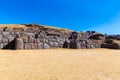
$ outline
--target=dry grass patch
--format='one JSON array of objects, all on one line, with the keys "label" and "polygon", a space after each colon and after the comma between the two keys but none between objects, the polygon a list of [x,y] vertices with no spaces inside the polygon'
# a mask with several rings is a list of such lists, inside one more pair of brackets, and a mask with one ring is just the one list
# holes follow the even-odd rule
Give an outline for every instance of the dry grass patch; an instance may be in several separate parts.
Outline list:
[{"label": "dry grass patch", "polygon": [[0,29],[2,29],[6,27],[9,29],[18,28],[25,28],[25,25],[15,24],[0,24]]},{"label": "dry grass patch", "polygon": [[51,49],[49,50],[21,50],[13,51],[7,50],[9,51],[0,50],[0,80],[120,80],[120,50],[99,49],[85,49],[81,50],[65,49]]}]

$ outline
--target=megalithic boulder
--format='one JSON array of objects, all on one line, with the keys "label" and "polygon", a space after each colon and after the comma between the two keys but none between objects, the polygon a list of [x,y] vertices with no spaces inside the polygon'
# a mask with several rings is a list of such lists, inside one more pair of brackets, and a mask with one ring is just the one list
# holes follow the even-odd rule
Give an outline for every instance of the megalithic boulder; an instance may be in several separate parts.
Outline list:
[{"label": "megalithic boulder", "polygon": [[116,49],[120,49],[120,44],[116,43],[112,43],[110,44],[104,43],[104,45],[103,43],[101,47],[103,48]]},{"label": "megalithic boulder", "polygon": [[24,49],[24,46],[23,39],[19,38],[16,38],[15,41],[15,49],[19,49],[17,50],[21,49],[20,50]]}]

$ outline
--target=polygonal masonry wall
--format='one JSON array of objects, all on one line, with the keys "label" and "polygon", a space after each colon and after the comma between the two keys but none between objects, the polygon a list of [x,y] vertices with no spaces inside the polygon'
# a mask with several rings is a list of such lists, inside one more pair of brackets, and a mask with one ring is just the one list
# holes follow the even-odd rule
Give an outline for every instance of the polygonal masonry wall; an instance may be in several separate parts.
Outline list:
[{"label": "polygonal masonry wall", "polygon": [[[15,29],[11,30],[5,30],[1,29],[0,32],[0,49],[44,49],[61,48],[71,48],[76,49],[93,48],[100,48],[102,47],[109,48],[109,45],[108,47],[106,43],[102,43],[104,42],[106,38],[105,39],[105,35],[99,33],[93,32],[80,33],[69,31],[60,30],[54,29],[44,28],[46,29],[42,28],[43,29],[39,28],[35,29],[36,28],[31,28],[24,30],[20,29],[22,30]],[[118,49],[120,48],[119,44],[114,44],[114,45],[110,43],[111,44],[107,44],[110,45],[116,46],[114,47]]]}]

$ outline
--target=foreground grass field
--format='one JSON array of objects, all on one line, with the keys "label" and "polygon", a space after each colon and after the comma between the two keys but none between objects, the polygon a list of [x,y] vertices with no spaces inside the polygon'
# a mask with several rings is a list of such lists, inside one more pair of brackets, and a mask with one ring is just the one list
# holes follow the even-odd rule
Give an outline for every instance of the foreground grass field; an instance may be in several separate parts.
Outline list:
[{"label": "foreground grass field", "polygon": [[48,50],[25,50],[9,51],[11,50],[6,51],[0,50],[0,80],[120,80],[120,50],[99,49],[97,49],[77,50],[61,49],[52,49]]}]

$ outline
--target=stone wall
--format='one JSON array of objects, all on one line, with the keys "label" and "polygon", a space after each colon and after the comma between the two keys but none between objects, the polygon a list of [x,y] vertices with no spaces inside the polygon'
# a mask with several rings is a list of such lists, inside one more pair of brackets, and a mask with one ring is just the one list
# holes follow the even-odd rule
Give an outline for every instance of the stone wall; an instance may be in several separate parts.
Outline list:
[{"label": "stone wall", "polygon": [[14,44],[15,40],[14,41],[15,37],[15,33],[13,32],[6,32],[0,31],[0,49],[9,49],[14,48]]},{"label": "stone wall", "polygon": [[46,30],[31,30],[29,29],[25,31],[19,30],[10,30],[6,31],[0,30],[0,49],[42,49],[57,48],[62,48],[65,41],[69,38],[70,34],[68,33],[62,32],[64,33],[57,32],[50,30],[52,31]]},{"label": "stone wall", "polygon": [[[106,46],[104,41],[106,40],[105,35],[95,32],[92,32],[88,31],[90,32],[81,33],[69,31],[61,29],[47,28],[36,26],[38,27],[28,27],[28,25],[27,24],[27,28],[23,29],[10,29],[6,30],[4,29],[0,29],[0,49],[46,49],[61,48],[65,48],[80,49],[97,48],[106,47],[104,48],[109,48],[109,46]],[[118,46],[117,49],[119,49]]]}]

